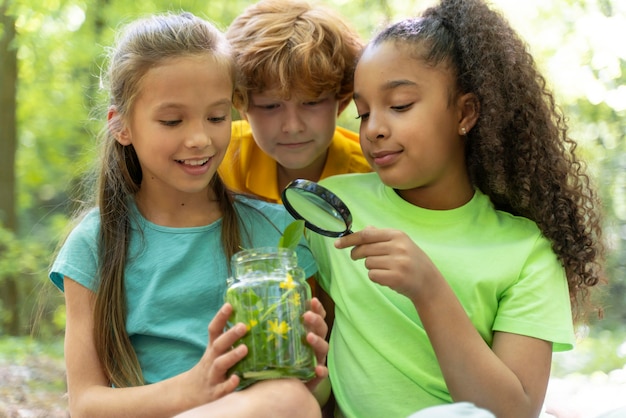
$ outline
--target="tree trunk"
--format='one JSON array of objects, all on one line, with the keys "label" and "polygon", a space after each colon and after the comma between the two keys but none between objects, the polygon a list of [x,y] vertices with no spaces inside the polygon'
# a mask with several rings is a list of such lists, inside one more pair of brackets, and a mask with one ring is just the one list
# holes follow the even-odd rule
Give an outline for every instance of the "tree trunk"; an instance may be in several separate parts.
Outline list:
[{"label": "tree trunk", "polygon": [[[15,22],[15,18],[7,13],[8,2],[1,2],[0,7],[0,144],[0,225],[14,232],[18,230],[16,207],[15,160],[17,139],[16,120],[17,52]],[[18,308],[17,282],[15,277],[9,276],[0,281],[1,294],[3,309],[9,314],[3,325],[4,330],[11,335],[20,335],[20,318]]]},{"label": "tree trunk", "polygon": [[17,74],[17,48],[15,40],[15,18],[6,14],[7,2],[3,2],[0,6],[0,26],[2,30],[0,34],[0,152],[0,221],[5,228],[13,231],[17,231],[17,220],[15,204],[15,155],[17,138],[16,131],[16,96]]}]

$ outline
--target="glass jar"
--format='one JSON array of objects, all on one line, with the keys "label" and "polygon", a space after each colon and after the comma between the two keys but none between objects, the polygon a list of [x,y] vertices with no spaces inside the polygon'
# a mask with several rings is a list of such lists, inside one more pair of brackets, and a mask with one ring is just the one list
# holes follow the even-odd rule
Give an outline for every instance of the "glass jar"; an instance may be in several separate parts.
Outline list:
[{"label": "glass jar", "polygon": [[315,376],[316,358],[313,349],[306,341],[307,332],[304,326],[302,316],[309,306],[311,297],[311,289],[306,281],[303,269],[297,266],[297,254],[289,248],[268,247],[246,250],[236,253],[231,260],[232,274],[224,300],[233,306],[233,312],[228,323],[229,328],[240,322],[245,323],[249,331],[237,343],[248,346],[248,355],[230,370],[241,378],[239,388],[244,388],[257,381],[285,377],[295,377],[307,382]]}]

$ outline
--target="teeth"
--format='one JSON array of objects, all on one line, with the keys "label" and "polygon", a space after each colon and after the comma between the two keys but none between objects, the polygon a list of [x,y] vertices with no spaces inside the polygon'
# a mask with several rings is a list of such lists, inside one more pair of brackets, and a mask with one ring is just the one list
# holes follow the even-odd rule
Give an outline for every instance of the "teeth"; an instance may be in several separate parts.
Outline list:
[{"label": "teeth", "polygon": [[200,160],[180,160],[178,161],[186,165],[197,166],[203,165],[203,164],[207,163],[209,159],[207,158]]}]

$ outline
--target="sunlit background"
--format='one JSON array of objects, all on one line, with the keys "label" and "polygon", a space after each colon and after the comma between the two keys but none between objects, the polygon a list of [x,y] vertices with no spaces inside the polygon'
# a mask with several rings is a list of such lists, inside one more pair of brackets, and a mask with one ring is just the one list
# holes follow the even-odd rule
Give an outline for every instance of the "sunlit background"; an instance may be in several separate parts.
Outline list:
[{"label": "sunlit background", "polygon": [[[15,195],[0,199],[0,210],[14,210],[16,221],[0,227],[0,416],[64,416],[62,343],[64,312],[61,296],[49,287],[46,274],[53,250],[67,228],[75,186],[93,163],[95,149],[94,134],[102,127],[104,96],[99,90],[98,75],[106,46],[111,44],[117,26],[146,13],[168,10],[187,10],[207,18],[223,28],[251,2],[240,0],[138,0],[131,2],[105,0],[0,0],[0,39],[8,33],[6,25],[14,19],[17,36],[10,43],[18,48],[17,138],[5,137],[7,129],[0,125],[0,147],[7,141],[16,141],[15,169],[8,180],[16,183]],[[572,137],[580,143],[579,154],[586,160],[605,204],[606,218],[605,237],[611,251],[607,262],[610,281],[601,298],[606,318],[580,330],[580,342],[574,351],[555,355],[551,382],[546,403],[559,418],[587,418],[626,404],[626,238],[626,0],[496,0],[491,3],[505,14],[528,44],[568,118]],[[336,0],[323,2],[348,17],[366,40],[384,23],[415,14],[435,2],[430,0]],[[340,124],[357,131],[356,111],[350,106],[340,118]],[[35,336],[31,336],[34,315],[45,300]],[[0,165],[10,157],[0,148]],[[19,408],[29,410],[32,415],[16,415]],[[2,71],[6,63],[0,59]]]}]

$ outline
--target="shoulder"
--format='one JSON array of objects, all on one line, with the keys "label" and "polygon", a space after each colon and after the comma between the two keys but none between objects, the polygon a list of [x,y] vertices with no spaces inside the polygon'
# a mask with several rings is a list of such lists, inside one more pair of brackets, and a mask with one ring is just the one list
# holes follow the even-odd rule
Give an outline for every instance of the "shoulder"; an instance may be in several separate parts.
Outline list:
[{"label": "shoulder", "polygon": [[282,204],[267,202],[251,196],[243,195],[237,195],[235,199],[235,204],[241,217],[249,217],[252,215],[261,215],[273,222],[277,222],[282,223],[286,218],[290,216]]},{"label": "shoulder", "polygon": [[359,135],[356,133],[341,127],[336,127],[335,131],[331,145],[331,151],[356,156],[363,158],[363,155],[359,140]]},{"label": "shoulder", "polygon": [[348,140],[353,143],[359,145],[359,135],[358,133],[339,126],[338,125],[335,129],[335,133],[334,135],[336,139],[344,140]]},{"label": "shoulder", "polygon": [[335,133],[329,147],[328,155],[324,172],[322,178],[338,174],[370,172],[371,168],[364,156],[360,146],[358,134],[340,127],[336,127]]},{"label": "shoulder", "polygon": [[223,159],[218,168],[219,174],[228,187],[234,190],[241,191],[246,191],[245,184],[245,174],[249,171],[257,145],[253,139],[249,124],[245,121],[239,120],[232,122],[231,129],[231,139]]},{"label": "shoulder", "polygon": [[502,229],[528,236],[534,236],[538,238],[542,236],[539,226],[533,221],[525,217],[514,215],[508,212],[499,210],[493,209],[498,223]]},{"label": "shoulder", "polygon": [[96,238],[100,228],[100,213],[99,208],[92,208],[85,212],[76,219],[74,227],[68,237],[68,239],[77,239],[81,238],[92,239]]},{"label": "shoulder", "polygon": [[[245,121],[242,120],[232,121],[231,128],[231,137],[228,149],[224,160],[226,161],[230,159],[237,158],[248,153],[250,149],[254,149],[257,145],[253,139],[252,132],[249,124]],[[223,161],[220,167],[221,169],[225,165]]]},{"label": "shoulder", "polygon": [[[552,252],[550,241],[544,236],[536,223],[530,219],[512,214],[495,208],[489,197],[477,190],[474,198],[468,206],[473,210],[467,214],[467,218],[470,219],[475,228],[479,229],[483,235],[491,236],[491,239],[507,245],[522,244],[526,250],[530,252],[538,250]],[[519,251],[520,255],[526,251]]]},{"label": "shoulder", "polygon": [[237,141],[243,139],[252,137],[252,131],[250,126],[248,122],[244,120],[237,120],[232,122],[231,127],[231,133],[232,137],[231,140]]},{"label": "shoulder", "polygon": [[91,289],[95,289],[94,280],[98,256],[98,238],[100,227],[99,209],[92,209],[77,219],[76,224],[59,250],[49,273],[49,276],[52,281],[59,289],[63,290],[63,278],[66,276]]},{"label": "shoulder", "polygon": [[353,187],[362,186],[371,186],[379,184],[381,183],[377,174],[373,172],[368,173],[353,173],[336,175],[325,178],[319,182],[322,186],[329,188],[349,189]]}]

